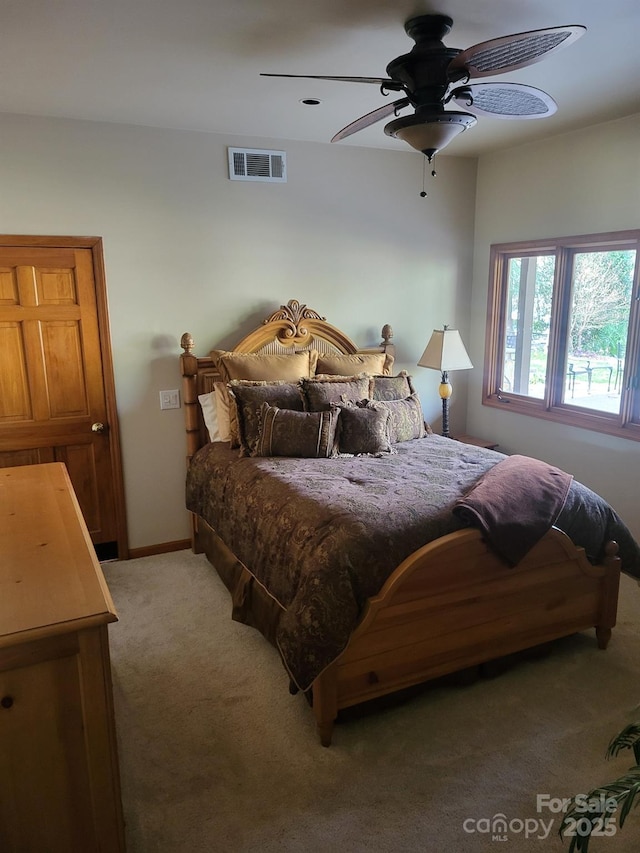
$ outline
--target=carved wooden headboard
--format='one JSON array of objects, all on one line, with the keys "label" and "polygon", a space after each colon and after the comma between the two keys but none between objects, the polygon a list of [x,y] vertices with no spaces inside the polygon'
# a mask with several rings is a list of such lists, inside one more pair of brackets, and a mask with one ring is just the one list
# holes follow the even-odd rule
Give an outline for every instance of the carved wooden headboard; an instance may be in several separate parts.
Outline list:
[{"label": "carved wooden headboard", "polygon": [[[249,353],[275,353],[286,354],[308,349],[315,349],[324,353],[365,353],[384,352],[394,356],[393,332],[389,324],[383,327],[381,345],[371,348],[358,348],[352,340],[315,311],[295,300],[291,300],[265,319],[261,325],[241,340],[231,351]],[[198,357],[193,354],[195,343],[190,333],[185,332],[180,340],[183,352],[181,356],[182,390],[186,424],[188,461],[199,448],[208,442],[208,436],[198,401],[198,396],[213,391],[214,383],[222,380],[210,355]]]}]

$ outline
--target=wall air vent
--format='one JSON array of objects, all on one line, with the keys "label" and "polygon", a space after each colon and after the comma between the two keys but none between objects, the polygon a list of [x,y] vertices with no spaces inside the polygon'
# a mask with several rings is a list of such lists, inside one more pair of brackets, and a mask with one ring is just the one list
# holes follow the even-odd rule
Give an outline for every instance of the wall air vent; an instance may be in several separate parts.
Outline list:
[{"label": "wall air vent", "polygon": [[274,182],[286,182],[286,152],[257,149],[230,148],[228,149],[229,165],[229,176],[231,180]]}]

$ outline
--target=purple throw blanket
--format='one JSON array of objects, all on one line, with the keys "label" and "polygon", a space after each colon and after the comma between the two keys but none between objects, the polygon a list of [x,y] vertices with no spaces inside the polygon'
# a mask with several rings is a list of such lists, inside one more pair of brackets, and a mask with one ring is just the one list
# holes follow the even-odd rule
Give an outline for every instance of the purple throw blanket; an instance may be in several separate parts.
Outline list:
[{"label": "purple throw blanket", "polygon": [[519,455],[513,455],[505,459],[486,472],[470,491],[455,503],[453,511],[459,518],[483,531],[492,547],[512,566],[516,565],[555,523],[563,507],[573,478],[570,474],[539,460]]}]

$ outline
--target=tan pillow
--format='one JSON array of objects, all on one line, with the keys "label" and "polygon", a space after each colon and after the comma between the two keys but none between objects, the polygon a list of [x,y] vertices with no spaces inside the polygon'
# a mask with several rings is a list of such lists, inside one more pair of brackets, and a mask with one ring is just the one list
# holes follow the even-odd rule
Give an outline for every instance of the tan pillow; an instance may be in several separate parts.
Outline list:
[{"label": "tan pillow", "polygon": [[232,380],[271,381],[297,382],[300,378],[313,376],[316,371],[317,351],[309,350],[284,354],[239,353],[217,350],[212,350],[211,356],[225,384]]},{"label": "tan pillow", "polygon": [[394,361],[394,357],[383,352],[377,353],[331,354],[319,354],[316,369],[318,374],[332,374],[347,375],[359,373],[378,374],[389,375]]},{"label": "tan pillow", "polygon": [[219,432],[221,441],[231,441],[230,421],[229,398],[226,387],[222,383],[216,382],[214,385],[214,389],[216,406]]}]

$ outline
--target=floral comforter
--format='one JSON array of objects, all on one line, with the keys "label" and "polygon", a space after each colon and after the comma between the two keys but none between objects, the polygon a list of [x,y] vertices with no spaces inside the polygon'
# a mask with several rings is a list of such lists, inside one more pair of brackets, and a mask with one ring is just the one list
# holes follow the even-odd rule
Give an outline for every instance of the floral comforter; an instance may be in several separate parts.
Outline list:
[{"label": "floral comforter", "polygon": [[[246,568],[283,608],[275,640],[291,678],[303,690],[341,653],[358,621],[366,598],[376,594],[398,564],[422,545],[465,526],[451,510],[456,500],[468,491],[484,473],[506,457],[495,451],[469,446],[434,434],[397,445],[395,454],[317,459],[240,457],[224,443],[208,444],[194,456],[187,478],[186,508],[203,517]],[[557,523],[595,562],[608,538],[620,542],[624,570],[640,578],[640,550],[622,521],[599,496],[574,481]]]}]

